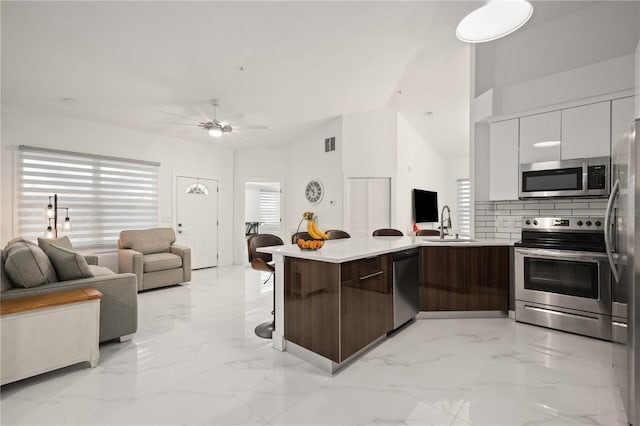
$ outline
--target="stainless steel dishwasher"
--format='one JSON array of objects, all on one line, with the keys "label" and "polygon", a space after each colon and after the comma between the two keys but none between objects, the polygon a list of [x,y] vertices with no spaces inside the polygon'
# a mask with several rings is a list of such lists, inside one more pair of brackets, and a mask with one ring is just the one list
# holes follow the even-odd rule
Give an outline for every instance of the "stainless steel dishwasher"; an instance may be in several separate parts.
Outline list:
[{"label": "stainless steel dishwasher", "polygon": [[399,327],[416,316],[419,311],[418,261],[419,249],[408,249],[393,254],[393,301],[394,329]]}]

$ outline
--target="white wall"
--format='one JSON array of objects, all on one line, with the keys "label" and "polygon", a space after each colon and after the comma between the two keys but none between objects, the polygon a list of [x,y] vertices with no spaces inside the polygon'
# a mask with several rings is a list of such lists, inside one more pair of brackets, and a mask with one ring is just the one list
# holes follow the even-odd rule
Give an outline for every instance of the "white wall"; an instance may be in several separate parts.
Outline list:
[{"label": "white wall", "polygon": [[[393,226],[407,233],[412,231],[413,218],[412,207],[412,189],[416,188],[426,190],[438,192],[438,212],[446,205],[450,207],[452,221],[455,229],[457,222],[457,179],[469,178],[469,157],[446,159],[441,156],[428,141],[424,140],[420,135],[400,113],[398,119],[398,152],[397,156],[398,168],[396,179],[396,191],[395,202],[397,206],[395,216],[392,220]],[[419,228],[436,228],[439,224],[420,224]]]},{"label": "white wall", "polygon": [[343,115],[343,138],[344,142],[343,161],[343,172],[346,177],[392,177],[396,174],[397,156],[397,112],[388,109],[383,110]]},{"label": "white wall", "polygon": [[173,215],[174,207],[174,188],[175,175],[194,176],[217,179],[219,183],[219,265],[232,263],[232,223],[234,215],[233,208],[233,149],[165,137],[84,121],[40,113],[36,111],[4,106],[2,110],[2,181],[1,207],[2,211],[2,239],[3,243],[15,236],[17,231],[14,225],[15,200],[14,165],[18,148],[21,144],[40,147],[160,162],[158,178],[158,225],[175,227]]},{"label": "white wall", "polygon": [[545,106],[627,90],[634,87],[634,54],[620,57],[599,62],[513,85],[494,92],[500,98],[495,100],[495,104],[501,106],[500,110],[494,110],[494,114],[509,114]]},{"label": "white wall", "polygon": [[[257,188],[251,188],[245,187],[245,205],[244,222],[260,222],[260,210],[259,206],[260,196],[260,190]],[[237,196],[241,196],[240,192]]]},{"label": "white wall", "polygon": [[[287,225],[290,235],[295,231],[304,211],[310,211],[316,214],[318,227],[322,230],[331,229],[341,229],[343,225],[343,184],[342,173],[343,167],[342,156],[345,143],[342,137],[342,117],[337,117],[291,142],[288,148],[290,159],[290,164],[288,168],[288,185],[289,191],[287,199]],[[318,179],[323,183],[324,193],[322,201],[316,205],[312,205],[307,202],[304,193],[306,185],[312,179]],[[330,137],[336,137],[336,151],[324,152],[324,139]]]},{"label": "white wall", "polygon": [[451,208],[451,212],[452,226],[454,231],[459,229],[457,195],[457,180],[462,179],[469,178],[469,157],[459,157],[461,158],[446,159],[444,163],[445,175],[443,193],[443,205],[446,204]]},{"label": "white wall", "polygon": [[[396,213],[392,218],[392,226],[402,231],[406,234],[412,230],[413,219],[412,204],[412,189],[416,188],[431,191],[438,192],[438,211],[446,204],[452,205],[446,200],[450,197],[445,194],[445,161],[435,149],[426,141],[420,135],[402,115],[398,114],[397,121],[397,158],[398,166],[397,170],[395,199]],[[431,224],[422,224],[422,229],[436,226]]]},{"label": "white wall", "polygon": [[[632,54],[635,48],[640,28],[638,24],[638,11],[640,3],[624,1],[582,2],[535,2],[533,15],[530,21],[516,32],[493,42],[476,45],[476,76],[474,96],[477,96],[489,89],[516,86],[521,83],[540,79],[547,76],[577,69],[593,64]],[[577,82],[585,84],[583,90],[592,90],[588,81]],[[544,92],[550,94],[557,87],[548,87]],[[576,95],[568,99],[577,99]],[[585,96],[599,95],[596,93]]]},{"label": "white wall", "polygon": [[640,2],[609,1],[604,2],[542,2],[534,5],[534,14],[530,22],[514,33],[496,41],[475,46],[473,60],[474,83],[473,98],[493,88],[493,115],[503,115],[628,90],[634,87],[633,56],[640,32],[638,21]]},{"label": "white wall", "polygon": [[[236,194],[243,194],[245,181],[268,181],[281,183],[283,204],[282,208],[283,220],[282,226],[285,243],[290,242],[289,238],[295,231],[304,211],[311,211],[317,214],[319,229],[342,228],[343,219],[342,214],[342,145],[342,117],[337,117],[323,122],[314,129],[309,130],[303,135],[283,144],[262,149],[250,148],[237,150],[235,154],[235,170]],[[235,222],[236,237],[234,243],[234,263],[243,263],[246,259],[246,246],[244,234],[244,217],[237,215]],[[308,203],[304,197],[304,188],[310,179],[318,179],[323,183],[325,194],[320,204],[314,206]],[[324,138],[336,137],[336,151],[324,153]],[[235,200],[235,211],[244,212],[244,196],[237,196]]]}]

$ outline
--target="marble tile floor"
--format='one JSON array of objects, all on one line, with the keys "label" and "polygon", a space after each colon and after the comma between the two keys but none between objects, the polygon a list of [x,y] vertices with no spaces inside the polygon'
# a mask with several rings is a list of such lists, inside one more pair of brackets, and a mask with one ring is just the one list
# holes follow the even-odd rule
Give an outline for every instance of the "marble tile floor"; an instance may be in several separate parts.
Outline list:
[{"label": "marble tile floor", "polygon": [[626,425],[626,418],[611,366],[612,349],[610,343],[522,324],[506,319],[420,319],[391,337],[333,377],[287,353],[274,350],[269,341],[254,336],[253,327],[270,317],[272,294],[271,282],[261,287],[264,276],[240,265],[193,271],[193,283],[139,294],[139,330],[131,342],[102,344],[100,362],[94,370],[81,364],[1,387],[1,425],[234,425]]}]

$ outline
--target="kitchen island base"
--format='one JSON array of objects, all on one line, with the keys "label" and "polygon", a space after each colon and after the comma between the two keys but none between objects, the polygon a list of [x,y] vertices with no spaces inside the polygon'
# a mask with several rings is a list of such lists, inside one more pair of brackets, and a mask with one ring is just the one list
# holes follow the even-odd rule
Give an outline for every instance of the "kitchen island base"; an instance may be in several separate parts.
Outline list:
[{"label": "kitchen island base", "polygon": [[289,341],[286,342],[286,351],[295,356],[307,362],[332,375],[336,373],[359,358],[365,353],[372,349],[387,339],[387,336],[382,336],[369,344],[339,363],[335,362],[299,345]]},{"label": "kitchen island base", "polygon": [[419,313],[418,318],[456,318],[465,317],[486,318],[505,317],[508,308],[509,272],[508,253],[513,242],[495,240],[455,241],[430,241],[417,237],[367,237],[326,241],[322,249],[315,251],[302,251],[296,244],[260,248],[259,251],[272,254],[276,269],[275,296],[276,327],[272,339],[274,349],[289,352],[331,374],[343,368],[372,348],[412,323],[394,329],[394,297],[393,274],[394,254],[419,247],[418,275],[420,310],[432,312]]}]

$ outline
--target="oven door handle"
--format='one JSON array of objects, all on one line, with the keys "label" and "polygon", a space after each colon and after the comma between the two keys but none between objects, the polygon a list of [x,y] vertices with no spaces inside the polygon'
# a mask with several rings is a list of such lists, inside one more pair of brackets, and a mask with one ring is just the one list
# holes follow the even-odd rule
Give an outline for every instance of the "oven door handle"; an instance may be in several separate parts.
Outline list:
[{"label": "oven door handle", "polygon": [[611,221],[614,203],[619,193],[619,180],[616,180],[611,191],[610,198],[609,196],[604,222],[604,231],[605,247],[612,274],[616,282],[619,282],[619,270],[614,260],[613,251],[613,244],[611,240],[612,235],[611,228]]},{"label": "oven door handle", "polygon": [[515,253],[531,257],[553,259],[561,260],[564,259],[598,263],[607,259],[607,255],[587,252],[556,251],[532,248],[516,248]]}]

